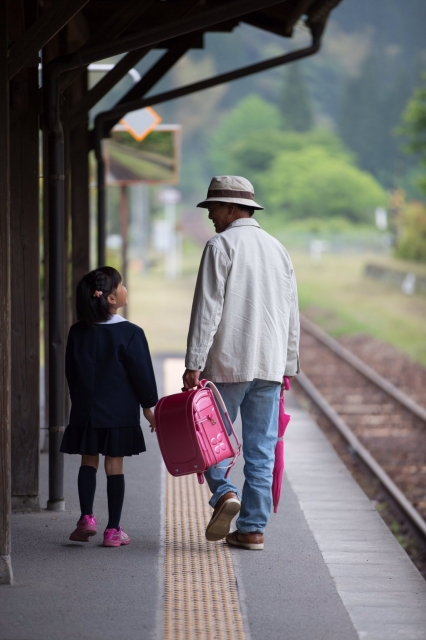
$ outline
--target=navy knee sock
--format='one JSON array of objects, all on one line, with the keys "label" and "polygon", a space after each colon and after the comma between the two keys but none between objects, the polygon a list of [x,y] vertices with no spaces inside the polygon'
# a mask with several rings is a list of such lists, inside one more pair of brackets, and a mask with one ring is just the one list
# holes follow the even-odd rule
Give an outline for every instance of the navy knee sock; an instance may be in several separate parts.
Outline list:
[{"label": "navy knee sock", "polygon": [[107,528],[119,529],[121,514],[124,499],[125,487],[124,474],[119,474],[117,475],[111,475],[107,476],[107,489],[108,505],[109,519]]},{"label": "navy knee sock", "polygon": [[96,488],[96,478],[97,470],[91,466],[81,466],[78,475],[78,489],[81,512],[81,517],[93,514],[93,505]]}]

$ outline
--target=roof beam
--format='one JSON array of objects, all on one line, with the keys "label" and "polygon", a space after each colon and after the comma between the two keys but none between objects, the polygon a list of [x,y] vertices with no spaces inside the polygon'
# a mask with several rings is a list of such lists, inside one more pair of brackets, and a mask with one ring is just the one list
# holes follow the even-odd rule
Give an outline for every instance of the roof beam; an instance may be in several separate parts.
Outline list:
[{"label": "roof beam", "polygon": [[24,67],[34,54],[41,50],[89,1],[90,0],[57,0],[12,46],[9,53],[8,70],[9,81],[12,78]]},{"label": "roof beam", "polygon": [[319,22],[324,21],[332,10],[339,4],[340,4],[341,0],[317,0],[313,5],[307,12],[309,19],[309,23],[315,23]]},{"label": "roof beam", "polygon": [[77,67],[86,65],[99,60],[147,46],[151,46],[159,43],[188,33],[205,29],[217,24],[260,10],[264,8],[282,3],[282,0],[233,0],[230,2],[210,7],[196,14],[189,15],[175,21],[171,24],[162,24],[147,30],[140,34],[125,36],[113,42],[103,43],[88,47],[73,54],[61,58],[61,62]]},{"label": "roof beam", "polygon": [[[119,101],[114,108],[118,108],[123,104],[139,99],[146,95],[150,90],[178,61],[187,51],[187,47],[182,49],[172,49],[166,52],[151,68],[138,83],[133,86]],[[118,117],[113,117],[105,123],[105,131],[109,131],[118,123],[122,116]]]},{"label": "roof beam", "polygon": [[[99,102],[127,72],[131,68],[147,54],[151,49],[149,46],[130,52],[121,59],[114,68],[91,89],[70,111],[68,117],[68,126],[71,130],[82,120],[87,117],[87,112]],[[166,48],[171,49],[187,50],[192,46],[191,33],[187,38],[181,39],[186,41],[179,44],[179,40],[172,41]],[[197,4],[199,0],[190,0],[178,17],[180,18],[192,12]],[[127,97],[127,99],[132,99],[140,97],[145,94],[139,92],[131,98]],[[166,65],[163,73],[165,73],[171,68]],[[182,54],[180,53],[178,57],[173,63],[173,65]],[[149,73],[154,71],[154,67]]]},{"label": "roof beam", "polygon": [[303,15],[307,13],[309,8],[312,4],[312,0],[298,0],[298,2],[293,4],[289,4],[284,7],[274,7],[269,10],[259,11],[244,18],[244,22],[258,28],[263,29],[281,36],[287,37],[291,37],[293,32],[294,27],[297,22]]},{"label": "roof beam", "polygon": [[109,19],[105,21],[87,42],[82,46],[81,52],[103,43],[105,39],[118,37],[145,11],[153,4],[155,0],[125,0],[118,9]]},{"label": "roof beam", "polygon": [[228,82],[248,76],[310,56],[316,53],[319,49],[321,45],[321,37],[324,29],[325,23],[321,23],[311,27],[313,40],[311,46],[298,50],[264,61],[229,72],[198,82],[146,98],[138,99],[126,102],[121,101],[111,110],[98,114],[95,121],[95,127],[99,132],[103,132],[110,124],[113,118],[117,122],[129,112],[175,99]]},{"label": "roof beam", "polygon": [[[105,41],[113,40],[119,36],[145,11],[146,11],[155,0],[126,0],[122,5],[94,34],[78,52],[83,53],[89,49],[98,46],[106,46]],[[82,72],[82,69],[74,69],[62,77],[60,84],[61,90],[65,90]]]},{"label": "roof beam", "polygon": [[74,128],[78,123],[86,117],[88,112],[125,76],[132,67],[136,64],[149,52],[150,48],[144,48],[129,52],[90,90],[80,100],[77,104],[70,109],[68,117],[68,125],[70,129]]}]

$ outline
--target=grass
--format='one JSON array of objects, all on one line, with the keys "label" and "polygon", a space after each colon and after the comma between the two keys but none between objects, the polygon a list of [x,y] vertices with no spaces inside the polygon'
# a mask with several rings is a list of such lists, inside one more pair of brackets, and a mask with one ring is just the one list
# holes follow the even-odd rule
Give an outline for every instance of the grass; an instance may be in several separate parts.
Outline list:
[{"label": "grass", "polygon": [[[389,284],[368,279],[362,273],[367,262],[378,262],[378,256],[366,254],[324,254],[320,264],[312,264],[308,252],[289,248],[298,280],[300,308],[333,335],[365,333],[391,344],[417,361],[426,366],[426,295],[406,296],[397,288]],[[174,281],[167,281],[164,276],[163,258],[159,257],[148,275],[143,275],[133,267],[129,274],[129,319],[143,327],[153,353],[183,353],[185,348],[194,287],[202,248],[186,241],[184,255],[184,268],[182,277]],[[395,268],[408,268],[402,261],[380,257],[380,263]],[[416,270],[423,272],[424,267],[416,266]]]},{"label": "grass", "polygon": [[[291,253],[298,281],[300,308],[333,335],[337,336],[346,334],[365,333],[391,344],[422,364],[426,366],[426,295],[405,296],[396,286],[382,282],[377,282],[366,278],[363,273],[365,264],[370,261],[375,261],[375,255],[324,255],[320,264],[313,264],[306,253],[296,251]],[[395,260],[390,260],[389,266],[395,266]],[[387,263],[382,257],[381,264]]]}]

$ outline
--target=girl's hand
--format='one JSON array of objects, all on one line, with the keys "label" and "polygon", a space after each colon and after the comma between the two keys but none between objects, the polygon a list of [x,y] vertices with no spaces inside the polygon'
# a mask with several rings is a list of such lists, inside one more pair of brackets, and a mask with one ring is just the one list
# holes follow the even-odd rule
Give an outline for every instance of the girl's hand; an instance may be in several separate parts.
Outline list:
[{"label": "girl's hand", "polygon": [[143,409],[143,413],[145,418],[146,418],[150,425],[151,429],[151,433],[154,433],[156,430],[155,418],[154,413],[151,409]]}]

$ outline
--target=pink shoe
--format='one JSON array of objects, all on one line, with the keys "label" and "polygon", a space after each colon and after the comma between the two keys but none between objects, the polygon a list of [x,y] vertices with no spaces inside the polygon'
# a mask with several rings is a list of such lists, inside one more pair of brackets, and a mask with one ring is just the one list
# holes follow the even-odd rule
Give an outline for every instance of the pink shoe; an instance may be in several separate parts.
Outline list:
[{"label": "pink shoe", "polygon": [[126,545],[130,543],[130,537],[123,531],[121,527],[118,529],[105,529],[104,534],[103,546],[108,547],[118,547],[122,545]]},{"label": "pink shoe", "polygon": [[77,523],[77,527],[71,534],[69,539],[73,541],[85,542],[89,541],[90,537],[96,535],[97,531],[97,524],[96,519],[94,515],[86,515],[81,517]]}]

